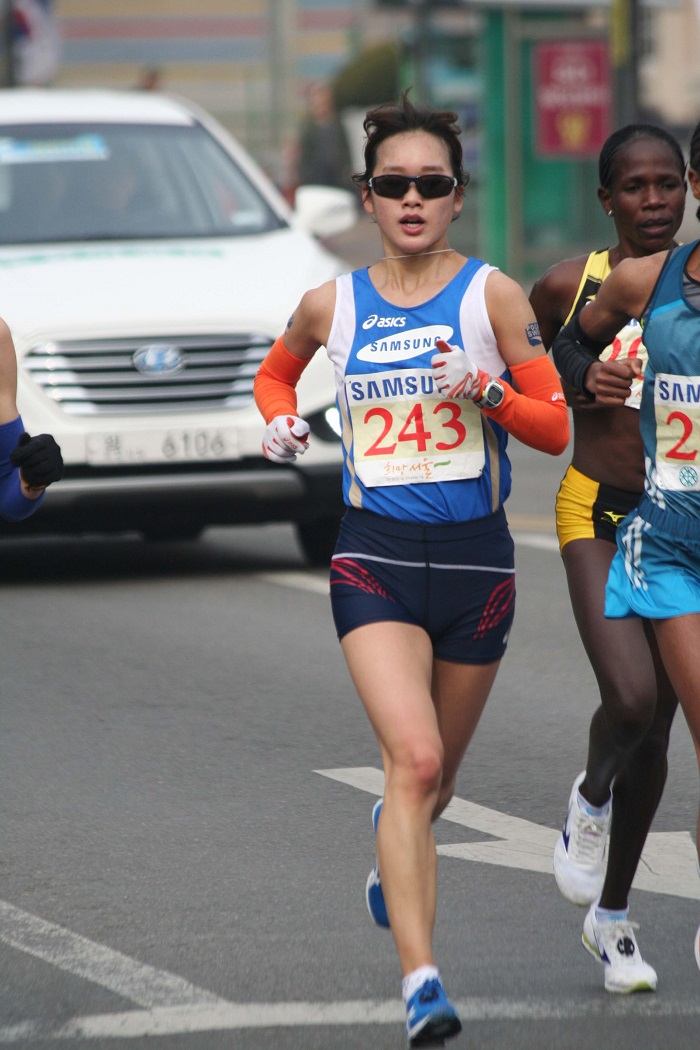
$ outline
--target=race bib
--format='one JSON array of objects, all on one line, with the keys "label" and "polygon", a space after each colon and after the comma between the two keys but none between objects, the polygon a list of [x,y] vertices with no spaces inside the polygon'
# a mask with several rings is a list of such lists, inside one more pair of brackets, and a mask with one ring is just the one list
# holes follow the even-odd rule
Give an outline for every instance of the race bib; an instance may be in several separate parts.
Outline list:
[{"label": "race bib", "polygon": [[654,404],[656,428],[656,469],[658,484],[661,489],[680,491],[700,491],[700,376],[692,377],[658,373],[655,378],[654,391]]},{"label": "race bib", "polygon": [[444,397],[435,386],[431,369],[405,369],[388,372],[346,377],[345,386],[354,439],[354,463],[357,476],[366,487],[427,483],[478,477],[484,469],[485,458],[481,416],[477,407],[467,399],[452,400]]}]

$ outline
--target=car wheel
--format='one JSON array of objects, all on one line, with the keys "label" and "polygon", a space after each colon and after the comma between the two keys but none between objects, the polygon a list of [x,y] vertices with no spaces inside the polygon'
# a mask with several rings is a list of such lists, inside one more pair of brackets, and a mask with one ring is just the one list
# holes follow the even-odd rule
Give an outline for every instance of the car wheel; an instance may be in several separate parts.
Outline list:
[{"label": "car wheel", "polygon": [[311,566],[320,567],[328,567],[330,562],[337,540],[340,521],[339,517],[325,517],[296,524],[296,529],[299,542],[307,561]]}]

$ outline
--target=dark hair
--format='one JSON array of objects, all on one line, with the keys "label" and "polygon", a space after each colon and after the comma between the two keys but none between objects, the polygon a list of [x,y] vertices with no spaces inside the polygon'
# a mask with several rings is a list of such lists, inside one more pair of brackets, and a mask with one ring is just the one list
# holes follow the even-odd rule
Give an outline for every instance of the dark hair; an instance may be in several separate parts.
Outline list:
[{"label": "dark hair", "polygon": [[424,106],[413,106],[407,91],[402,94],[399,104],[387,103],[374,108],[368,112],[362,125],[367,137],[364,149],[365,171],[353,175],[353,181],[360,185],[364,185],[374,172],[378,148],[382,142],[395,135],[406,132],[423,131],[442,140],[448,149],[453,174],[461,186],[468,184],[469,176],[462,168],[463,153],[459,136],[461,132],[457,124],[457,113],[446,110],[437,110]]},{"label": "dark hair", "polygon": [[[700,175],[700,123],[699,121],[692,133],[689,150],[689,166]],[[696,212],[696,216],[700,221],[700,205]]]},{"label": "dark hair", "polygon": [[700,120],[692,133],[689,150],[689,165],[695,171],[700,173]]},{"label": "dark hair", "polygon": [[609,191],[612,182],[614,161],[618,152],[632,141],[645,138],[653,138],[665,143],[675,153],[681,173],[684,177],[686,164],[681,147],[675,137],[665,129],[656,125],[641,123],[627,125],[613,132],[604,143],[599,156],[599,178],[600,186]]}]

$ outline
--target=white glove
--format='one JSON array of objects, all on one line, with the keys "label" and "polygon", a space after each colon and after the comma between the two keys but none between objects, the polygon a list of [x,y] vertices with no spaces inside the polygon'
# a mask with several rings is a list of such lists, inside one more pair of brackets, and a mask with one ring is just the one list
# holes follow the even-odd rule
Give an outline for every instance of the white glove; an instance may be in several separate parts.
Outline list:
[{"label": "white glove", "polygon": [[431,362],[435,383],[439,391],[450,398],[468,398],[472,400],[478,399],[490,377],[487,373],[477,367],[462,348],[452,346],[443,340],[436,340],[436,347],[440,352],[431,357]]},{"label": "white glove", "polygon": [[294,462],[298,454],[303,454],[309,446],[307,440],[310,429],[309,424],[299,417],[290,415],[281,415],[272,419],[265,429],[262,445],[262,450],[266,458],[277,463]]}]

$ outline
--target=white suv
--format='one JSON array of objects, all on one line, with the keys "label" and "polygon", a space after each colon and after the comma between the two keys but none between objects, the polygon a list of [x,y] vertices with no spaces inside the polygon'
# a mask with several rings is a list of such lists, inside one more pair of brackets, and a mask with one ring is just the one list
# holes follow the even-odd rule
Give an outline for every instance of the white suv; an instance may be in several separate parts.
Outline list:
[{"label": "white suv", "polygon": [[311,442],[302,462],[279,467],[261,457],[262,420],[251,398],[254,373],[304,291],[338,275],[345,267],[312,236],[338,233],[356,221],[353,193],[321,187],[303,187],[294,212],[242,148],[213,119],[190,104],[152,93],[15,89],[0,92],[0,313],[10,325],[18,356],[20,410],[29,432],[51,432],[60,444],[66,466],[65,478],[50,490],[43,507],[21,531],[77,533],[136,530],[151,538],[195,537],[208,525],[281,521],[296,521],[302,546],[310,562],[324,562],[342,510],[341,463],[332,369],[324,354],[318,354],[304,374],[298,388],[300,414],[311,424]]}]

